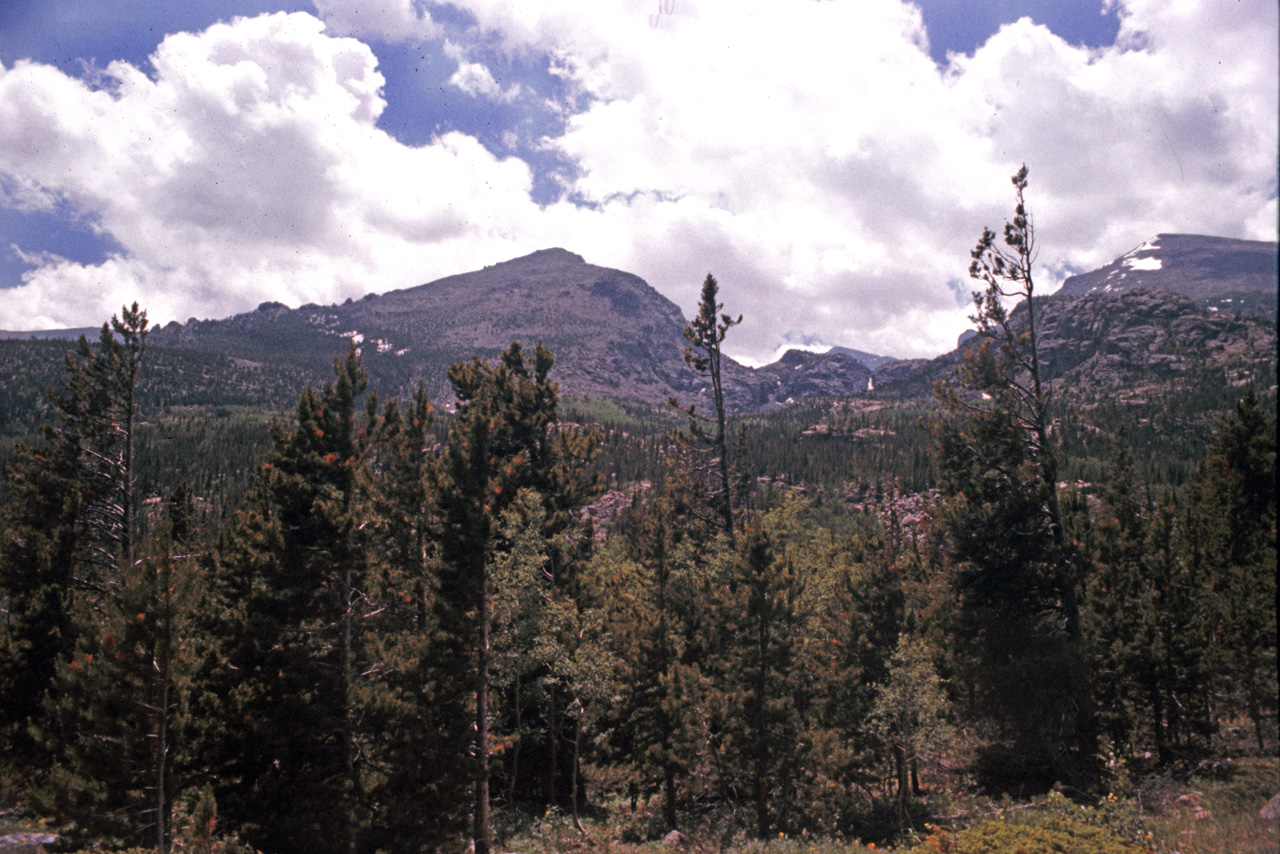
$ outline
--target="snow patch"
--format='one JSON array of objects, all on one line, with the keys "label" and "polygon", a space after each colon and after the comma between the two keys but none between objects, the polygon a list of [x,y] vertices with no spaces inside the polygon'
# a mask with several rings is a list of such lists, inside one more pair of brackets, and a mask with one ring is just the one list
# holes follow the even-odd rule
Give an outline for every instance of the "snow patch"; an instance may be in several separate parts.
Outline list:
[{"label": "snow patch", "polygon": [[1124,262],[1126,266],[1133,270],[1141,270],[1150,271],[1162,269],[1162,259],[1153,257],[1147,258],[1129,258]]}]

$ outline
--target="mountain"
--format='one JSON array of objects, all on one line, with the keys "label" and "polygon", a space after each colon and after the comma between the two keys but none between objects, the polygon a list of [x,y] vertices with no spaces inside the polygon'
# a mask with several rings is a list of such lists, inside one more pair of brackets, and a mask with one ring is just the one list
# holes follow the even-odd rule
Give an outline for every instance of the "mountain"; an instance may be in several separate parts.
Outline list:
[{"label": "mountain", "polygon": [[556,378],[572,394],[657,400],[689,391],[695,379],[682,360],[684,319],[678,307],[634,275],[588,264],[580,256],[561,249],[548,249],[477,271],[337,305],[293,308],[266,302],[255,311],[222,320],[190,321],[161,328],[152,339],[157,345],[221,351],[247,359],[285,359],[327,366],[349,339],[359,347],[370,374],[384,388],[397,392],[421,381],[437,396],[447,388],[446,372],[451,363],[474,356],[492,358],[516,340],[531,348],[541,339],[557,356]]},{"label": "mountain", "polygon": [[[707,411],[710,385],[683,362],[685,321],[679,308],[634,274],[591,264],[565,249],[548,249],[478,270],[338,305],[290,307],[272,301],[231,318],[170,324],[151,333],[156,349],[217,354],[223,361],[202,368],[201,395],[230,394],[238,387],[258,400],[262,389],[290,389],[304,378],[323,382],[335,356],[351,341],[359,347],[373,381],[384,394],[402,394],[422,382],[436,400],[449,401],[448,365],[475,356],[491,359],[515,340],[531,347],[541,339],[558,359],[554,375],[565,395],[635,400],[661,405],[673,396]],[[1153,377],[1180,381],[1209,366],[1237,378],[1275,371],[1275,324],[1246,311],[1276,300],[1276,244],[1187,235],[1161,235],[1104,268],[1070,279],[1058,293],[1042,299],[1040,347],[1049,375],[1080,395],[1138,388]],[[738,411],[759,411],[814,397],[931,397],[933,380],[948,376],[974,342],[963,337],[959,348],[932,360],[893,361],[840,347],[821,354],[790,350],[775,364],[752,369],[725,358],[723,376],[729,406]],[[164,399],[175,402],[190,397],[169,389]],[[10,341],[5,344],[32,347],[41,342]],[[15,400],[31,396],[15,387]]]},{"label": "mountain", "polygon": [[835,397],[861,394],[871,390],[872,372],[868,366],[846,353],[834,349],[826,353],[816,353],[789,349],[777,362],[752,370],[744,377],[737,371],[731,376],[746,388],[727,387],[727,397],[737,392],[750,404],[742,408],[760,409],[813,397]]},{"label": "mountain", "polygon": [[69,340],[74,341],[83,335],[91,341],[96,341],[101,327],[84,327],[80,328],[73,328],[31,331],[14,331],[0,330],[0,340]]},{"label": "mountain", "polygon": [[1159,287],[1190,298],[1203,310],[1275,319],[1277,315],[1278,272],[1280,261],[1276,242],[1251,241],[1198,235],[1159,234],[1109,264],[1094,271],[1068,278],[1057,293],[1061,298],[1100,293],[1121,293],[1144,287]]},{"label": "mountain", "polygon": [[[1072,395],[1128,393],[1153,381],[1179,381],[1205,369],[1224,370],[1233,381],[1275,375],[1277,291],[1280,285],[1276,243],[1197,235],[1160,234],[1100,269],[1069,278],[1055,294],[1037,299],[1039,357],[1049,376]],[[873,370],[873,384],[880,391],[894,396],[917,397],[928,395],[934,381],[949,377],[966,350],[979,345],[978,333],[970,329],[959,337],[957,349],[931,360],[907,360],[887,363]],[[1025,324],[1025,307],[1020,304],[1012,314],[1015,327]]]},{"label": "mountain", "polygon": [[[1253,382],[1275,383],[1277,338],[1275,322],[1203,308],[1186,296],[1159,287],[1135,287],[1070,296],[1059,293],[1036,300],[1038,352],[1045,375],[1070,397],[1120,400],[1145,394],[1151,383],[1193,384],[1205,370],[1220,371],[1232,385]],[[891,363],[873,372],[873,384],[881,393],[905,397],[927,396],[935,380],[948,378],[961,362],[965,351],[978,346],[982,337],[974,335],[952,351],[934,359]],[[1025,329],[1027,311],[1020,303],[1010,317],[1014,330]]]},{"label": "mountain", "polygon": [[856,360],[872,370],[897,360],[892,357],[873,354],[851,348],[836,346],[829,349],[828,354],[844,354]]},{"label": "mountain", "polygon": [[[555,376],[564,394],[632,399],[663,403],[672,396],[704,406],[709,402],[709,387],[683,360],[685,319],[677,306],[635,275],[586,263],[582,257],[562,249],[547,249],[477,271],[334,306],[305,305],[295,310],[269,301],[253,311],[223,320],[191,320],[184,324],[172,323],[152,334],[153,345],[220,352],[248,361],[285,360],[324,371],[348,339],[358,345],[371,376],[386,392],[401,393],[420,381],[440,400],[447,391],[447,368],[453,362],[475,356],[493,358],[515,340],[530,348],[541,339],[557,357]],[[753,370],[726,358],[723,373],[730,402],[738,408],[765,408],[801,396],[854,394],[866,389],[871,372],[847,354],[797,354],[791,351],[777,364]]]}]

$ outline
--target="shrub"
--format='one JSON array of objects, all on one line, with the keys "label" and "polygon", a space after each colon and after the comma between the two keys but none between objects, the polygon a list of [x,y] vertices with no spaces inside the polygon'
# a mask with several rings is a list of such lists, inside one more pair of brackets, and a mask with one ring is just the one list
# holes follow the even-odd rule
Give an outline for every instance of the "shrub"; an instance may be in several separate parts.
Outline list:
[{"label": "shrub", "polygon": [[1104,828],[1092,826],[1054,816],[1049,816],[1034,824],[1012,824],[1001,820],[984,822],[953,834],[939,829],[920,843],[907,850],[907,854],[1143,854],[1144,849],[1115,835]]}]

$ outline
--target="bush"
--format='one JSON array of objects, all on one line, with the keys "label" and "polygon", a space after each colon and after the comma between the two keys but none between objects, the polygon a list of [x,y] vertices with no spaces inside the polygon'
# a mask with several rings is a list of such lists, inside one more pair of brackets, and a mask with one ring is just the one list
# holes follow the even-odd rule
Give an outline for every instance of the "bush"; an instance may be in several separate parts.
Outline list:
[{"label": "bush", "polygon": [[1001,820],[985,822],[952,834],[938,828],[920,843],[907,850],[907,854],[1143,854],[1144,849],[1115,835],[1108,830],[1049,815],[1034,824],[1012,824]]}]

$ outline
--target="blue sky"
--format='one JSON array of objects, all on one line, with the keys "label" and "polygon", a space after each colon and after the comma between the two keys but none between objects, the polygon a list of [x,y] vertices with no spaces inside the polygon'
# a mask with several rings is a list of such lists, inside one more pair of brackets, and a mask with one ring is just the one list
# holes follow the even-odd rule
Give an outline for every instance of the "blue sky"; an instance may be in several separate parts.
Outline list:
[{"label": "blue sky", "polygon": [[999,226],[1011,205],[1007,178],[1024,160],[1031,168],[1030,200],[1042,235],[1042,280],[1050,289],[1069,273],[1101,265],[1162,230],[1276,238],[1277,13],[1274,2],[1045,2],[693,0],[551,0],[533,5],[491,0],[318,0],[314,3],[9,0],[0,15],[0,329],[92,325],[135,298],[158,320],[224,316],[274,298],[295,306],[405,287],[554,245],[639,274],[690,313],[704,273],[716,272],[730,306],[746,314],[734,354],[761,362],[788,345],[841,345],[906,357],[945,350],[964,326],[967,252],[984,225]]}]

